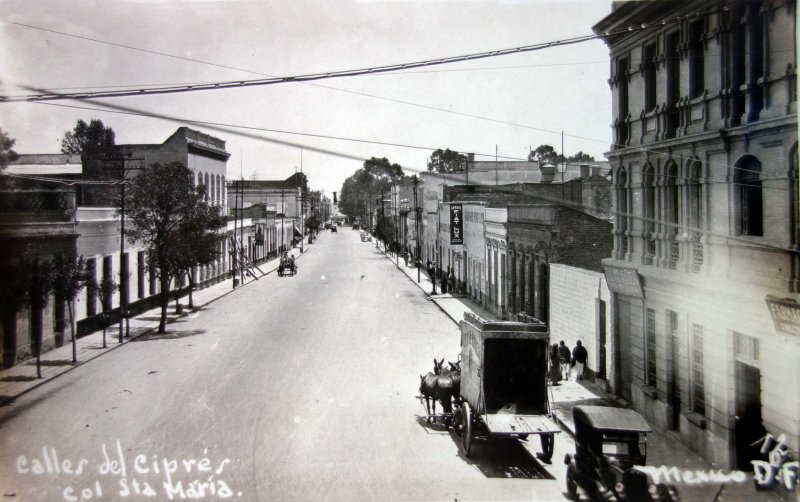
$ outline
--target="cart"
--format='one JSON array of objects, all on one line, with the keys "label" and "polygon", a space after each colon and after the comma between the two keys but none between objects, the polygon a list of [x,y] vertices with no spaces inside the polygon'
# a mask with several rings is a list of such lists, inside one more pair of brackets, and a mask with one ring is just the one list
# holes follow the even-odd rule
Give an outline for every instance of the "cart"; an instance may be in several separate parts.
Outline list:
[{"label": "cart", "polygon": [[455,401],[453,411],[454,430],[461,438],[464,453],[468,458],[472,452],[473,440],[478,437],[503,436],[525,439],[530,435],[539,435],[543,451],[537,456],[548,463],[553,455],[554,436],[561,431],[551,417],[546,378],[549,335],[545,324],[535,319],[529,322],[487,321],[471,313],[466,313],[461,325],[461,372],[460,395]]},{"label": "cart", "polygon": [[281,258],[277,271],[279,277],[286,275],[295,275],[297,272],[297,266],[295,260],[291,259]]}]

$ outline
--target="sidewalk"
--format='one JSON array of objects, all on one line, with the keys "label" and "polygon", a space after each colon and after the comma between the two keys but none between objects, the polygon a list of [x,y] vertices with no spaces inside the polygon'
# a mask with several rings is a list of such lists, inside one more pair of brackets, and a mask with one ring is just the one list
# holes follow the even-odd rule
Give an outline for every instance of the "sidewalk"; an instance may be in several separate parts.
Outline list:
[{"label": "sidewalk", "polygon": [[[661,480],[661,482],[675,485],[683,500],[726,501],[788,501],[792,499],[792,493],[780,487],[773,491],[756,491],[753,482],[753,472],[748,471],[745,483],[730,482],[726,484],[714,483],[703,483],[686,478]],[[586,380],[578,381],[570,380],[548,386],[553,417],[567,434],[574,437],[573,407],[580,405],[594,405],[627,408],[627,403],[595,387],[593,383]],[[680,476],[687,474],[696,478],[695,473],[707,473],[719,469],[690,450],[673,431],[653,432],[647,435],[647,466],[658,466],[675,467]],[[431,282],[423,270],[420,275],[419,288],[444,312],[457,324],[462,320],[465,312],[473,312],[484,319],[498,319],[468,298],[448,294],[430,296]],[[412,282],[417,283],[417,269],[412,266],[405,266],[401,257],[398,267]],[[397,259],[387,253],[387,258],[397,264]],[[723,468],[724,473],[731,472]]]},{"label": "sidewalk", "polygon": [[[36,359],[32,358],[7,369],[0,370],[0,405],[5,405],[22,395],[93,359],[125,345],[138,337],[157,332],[161,310],[160,306],[130,318],[130,337],[124,337],[121,344],[119,340],[119,324],[113,324],[106,329],[106,348],[103,347],[103,334],[102,329],[77,339],[77,365],[73,365],[72,343],[69,332],[66,336],[65,344],[41,354],[41,364],[42,378],[36,378]],[[180,314],[175,313],[175,300],[170,302],[167,319],[167,325],[182,317],[192,316],[194,312],[225,296],[257,280],[247,276],[245,281],[234,290],[230,280],[225,280],[213,285],[193,292],[194,311],[188,308],[188,295],[179,299],[184,311]],[[278,261],[274,258],[257,266],[267,275],[277,270]],[[300,258],[308,252],[310,248],[305,252],[296,256]]]}]

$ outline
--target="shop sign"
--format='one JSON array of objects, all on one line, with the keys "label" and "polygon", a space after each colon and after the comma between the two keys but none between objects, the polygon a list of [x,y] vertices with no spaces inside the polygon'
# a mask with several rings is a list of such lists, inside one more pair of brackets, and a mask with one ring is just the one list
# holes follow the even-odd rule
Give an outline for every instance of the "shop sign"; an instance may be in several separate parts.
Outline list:
[{"label": "shop sign", "polygon": [[789,334],[800,335],[800,305],[796,300],[789,298],[778,298],[771,295],[766,296],[766,302],[775,326],[776,330]]},{"label": "shop sign", "polygon": [[636,297],[643,298],[643,293],[639,275],[636,269],[630,268],[609,267],[605,267],[605,275],[608,287],[612,292]]},{"label": "shop sign", "polygon": [[450,204],[450,245],[458,245],[463,244],[463,213],[461,204]]}]

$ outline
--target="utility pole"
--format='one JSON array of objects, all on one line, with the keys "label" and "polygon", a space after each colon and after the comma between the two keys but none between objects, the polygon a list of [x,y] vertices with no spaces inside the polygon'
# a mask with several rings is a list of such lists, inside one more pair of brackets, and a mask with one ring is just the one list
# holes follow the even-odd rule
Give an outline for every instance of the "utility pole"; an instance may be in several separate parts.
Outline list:
[{"label": "utility pole", "polygon": [[420,283],[421,276],[420,267],[421,262],[420,253],[420,245],[419,222],[419,211],[417,195],[418,191],[419,178],[416,174],[413,179],[413,189],[415,208],[414,216],[415,214],[415,254],[414,252],[415,263],[418,273],[418,283]]},{"label": "utility pole", "polygon": [[105,166],[103,169],[107,171],[117,171],[121,172],[122,178],[121,186],[120,231],[120,311],[119,334],[119,343],[123,343],[123,318],[125,322],[125,336],[129,338],[130,332],[128,306],[128,297],[129,277],[128,264],[125,258],[125,202],[126,198],[125,194],[126,180],[128,171],[140,171],[145,169],[142,166],[126,168],[125,161],[130,160],[143,161],[143,158],[133,158],[130,152],[126,155],[118,154],[109,154],[105,156],[104,162],[120,162],[120,166]]},{"label": "utility pole", "polygon": [[281,242],[279,248],[280,253],[282,254],[284,250],[284,223],[285,211],[284,194],[284,190],[285,189],[281,188]]},{"label": "utility pole", "polygon": [[241,205],[240,210],[241,220],[239,225],[241,238],[240,241],[239,249],[242,254],[240,261],[240,284],[244,284],[245,261],[244,240],[244,220],[243,216],[244,194],[244,180],[242,176],[240,179],[240,193],[239,200]]},{"label": "utility pole", "polygon": [[237,276],[237,260],[236,237],[238,229],[238,215],[236,214],[239,204],[239,192],[238,187],[235,186],[235,180],[234,183],[234,194],[235,198],[234,209],[234,231],[232,236],[229,240],[229,245],[232,249],[230,251],[232,258],[232,269],[231,267],[232,285],[234,290],[239,284]]}]

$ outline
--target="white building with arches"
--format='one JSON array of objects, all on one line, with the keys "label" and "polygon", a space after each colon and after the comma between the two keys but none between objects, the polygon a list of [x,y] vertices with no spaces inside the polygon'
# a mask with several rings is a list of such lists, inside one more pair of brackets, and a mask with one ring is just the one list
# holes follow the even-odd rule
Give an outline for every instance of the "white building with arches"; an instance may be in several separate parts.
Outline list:
[{"label": "white building with arches", "polygon": [[[758,449],[750,446],[766,434],[785,434],[790,450],[800,450],[800,247],[797,149],[796,8],[795,1],[709,2],[698,0],[683,2],[615,2],[611,13],[594,27],[595,33],[604,34],[609,50],[614,142],[607,155],[613,172],[615,219],[613,256],[603,262],[611,297],[612,338],[619,351],[610,386],[647,416],[652,426],[676,431],[685,443],[716,465],[752,470],[750,461],[759,457]],[[662,19],[667,21],[639,31],[627,28]]]}]

